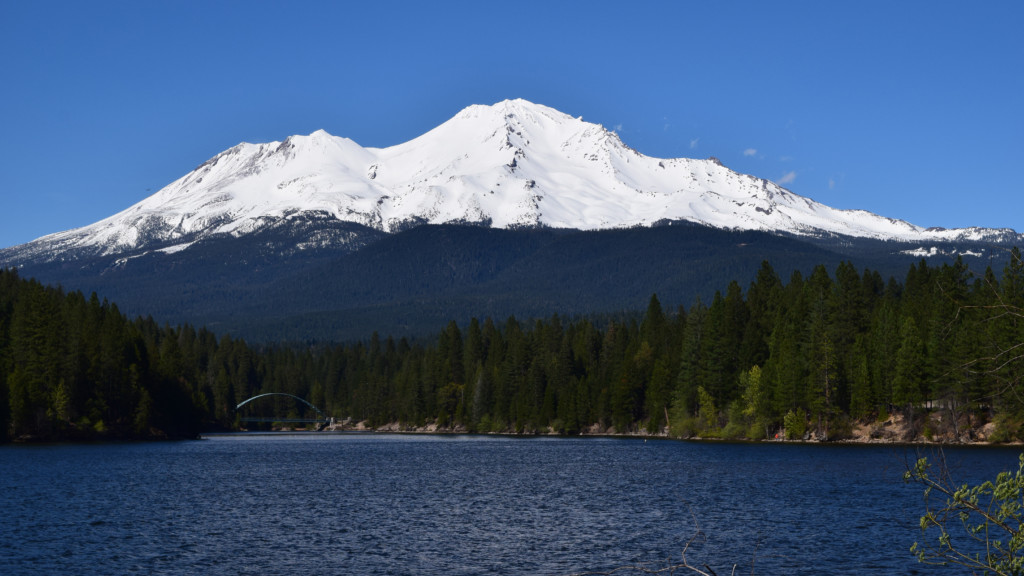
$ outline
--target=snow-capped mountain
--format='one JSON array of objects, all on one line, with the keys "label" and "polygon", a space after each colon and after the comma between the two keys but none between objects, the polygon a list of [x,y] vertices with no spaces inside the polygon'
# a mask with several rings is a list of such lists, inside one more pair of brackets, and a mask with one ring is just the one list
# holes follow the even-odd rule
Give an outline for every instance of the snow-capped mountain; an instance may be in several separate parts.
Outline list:
[{"label": "snow-capped mountain", "polygon": [[[490,106],[470,106],[442,125],[409,142],[386,148],[364,148],[353,141],[321,131],[264,144],[243,143],[221,153],[138,204],[92,225],[43,237],[28,244],[0,251],[0,261],[73,259],[79,256],[107,256],[144,250],[179,251],[204,238],[221,235],[241,236],[313,214],[389,232],[420,223],[478,223],[498,228],[543,227],[589,230],[646,226],[668,221],[688,221],[726,229],[769,231],[814,237],[837,235],[909,242],[1019,242],[1022,237],[1010,229],[929,229],[859,210],[838,210],[793,193],[765,179],[733,172],[714,159],[662,159],[645,156],[626,146],[617,135],[603,127],[524,100],[509,100]],[[342,234],[311,235],[308,242],[328,244],[345,241]]]}]

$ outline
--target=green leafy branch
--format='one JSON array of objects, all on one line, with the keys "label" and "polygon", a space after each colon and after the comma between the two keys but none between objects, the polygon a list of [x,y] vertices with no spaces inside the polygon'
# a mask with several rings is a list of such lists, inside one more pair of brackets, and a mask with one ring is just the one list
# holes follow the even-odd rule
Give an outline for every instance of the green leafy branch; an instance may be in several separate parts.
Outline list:
[{"label": "green leafy branch", "polygon": [[[936,474],[931,474],[932,466],[926,458],[921,458],[904,473],[904,481],[923,485],[927,512],[919,519],[923,542],[916,542],[910,549],[919,562],[936,565],[958,565],[968,569],[974,574],[1017,576],[1024,575],[1024,501],[1024,454],[1021,454],[1017,471],[1013,473],[1006,471],[999,473],[994,482],[987,481],[974,486],[953,483],[948,468],[942,461]],[[937,506],[932,504],[935,494],[944,499],[944,504]]]}]

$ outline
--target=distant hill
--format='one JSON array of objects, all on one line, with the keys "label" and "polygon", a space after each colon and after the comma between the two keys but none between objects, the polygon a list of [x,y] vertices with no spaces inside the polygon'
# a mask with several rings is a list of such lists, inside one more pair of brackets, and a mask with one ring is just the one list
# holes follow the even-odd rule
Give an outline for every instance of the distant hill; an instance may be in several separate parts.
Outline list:
[{"label": "distant hill", "polygon": [[691,305],[697,297],[707,300],[734,280],[746,287],[766,259],[785,280],[796,269],[806,274],[819,263],[833,270],[844,259],[901,279],[916,256],[892,252],[889,244],[865,242],[841,252],[799,239],[754,231],[737,232],[688,224],[669,226],[599,231],[540,229],[511,230],[461,225],[423,225],[389,235],[351,225],[345,232],[366,244],[361,249],[339,248],[281,251],[295,243],[288,230],[266,230],[243,238],[221,237],[200,241],[186,252],[152,252],[124,260],[111,256],[71,264],[54,262],[24,266],[21,274],[108,297],[129,314],[152,315],[162,322],[187,322],[258,341],[348,340],[366,338],[369,334],[428,335],[452,319],[462,322],[472,317],[519,318],[640,311],[654,292],[668,305]]}]

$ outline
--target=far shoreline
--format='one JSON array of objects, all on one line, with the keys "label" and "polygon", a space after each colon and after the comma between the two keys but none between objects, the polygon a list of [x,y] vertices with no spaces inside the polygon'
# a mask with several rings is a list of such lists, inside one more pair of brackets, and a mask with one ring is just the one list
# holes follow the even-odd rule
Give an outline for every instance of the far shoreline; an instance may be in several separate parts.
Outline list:
[{"label": "far shoreline", "polygon": [[[1024,442],[1018,440],[1006,441],[990,441],[995,425],[989,424],[970,430],[960,438],[956,439],[938,435],[928,438],[920,434],[913,435],[900,417],[891,417],[883,422],[858,423],[853,428],[853,434],[847,437],[832,439],[819,438],[811,433],[800,439],[785,439],[780,431],[778,437],[769,439],[733,438],[714,436],[675,436],[668,433],[667,429],[659,433],[635,432],[618,432],[612,427],[602,429],[599,425],[594,424],[575,434],[559,433],[550,428],[544,431],[475,431],[461,425],[450,427],[440,427],[433,423],[417,426],[395,422],[373,427],[366,421],[355,422],[347,421],[333,424],[320,431],[302,428],[275,427],[268,430],[240,430],[239,433],[314,433],[318,432],[363,434],[432,435],[444,436],[453,435],[493,436],[519,438],[623,438],[667,440],[706,443],[726,443],[820,445],[939,447],[1024,447]],[[236,432],[226,431],[212,434],[231,434]]]}]

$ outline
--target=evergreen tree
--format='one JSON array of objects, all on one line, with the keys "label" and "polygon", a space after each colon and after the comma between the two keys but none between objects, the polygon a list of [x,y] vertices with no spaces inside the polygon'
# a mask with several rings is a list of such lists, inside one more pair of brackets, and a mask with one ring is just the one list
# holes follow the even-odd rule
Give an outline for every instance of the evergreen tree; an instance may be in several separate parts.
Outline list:
[{"label": "evergreen tree", "polygon": [[703,383],[702,374],[705,370],[703,352],[706,348],[704,341],[704,334],[708,312],[699,299],[692,308],[687,318],[682,343],[680,366],[673,397],[673,420],[678,422],[696,414],[697,406],[697,390]]},{"label": "evergreen tree", "polygon": [[896,370],[893,385],[893,403],[912,413],[913,407],[922,402],[923,372],[925,361],[925,355],[924,346],[916,323],[912,317],[905,315],[900,325],[900,345],[896,360]]},{"label": "evergreen tree", "polygon": [[742,391],[742,413],[752,428],[745,434],[750,438],[756,438],[763,430],[764,438],[771,438],[770,429],[772,423],[770,399],[766,389],[762,371],[759,366],[755,365],[748,371],[741,373],[739,385]]},{"label": "evergreen tree", "polygon": [[[820,437],[831,437],[845,419],[881,418],[897,407],[913,419],[924,410],[942,410],[943,431],[961,438],[964,426],[994,419],[1003,438],[1024,435],[1024,368],[1014,361],[1024,336],[1024,264],[1017,250],[1000,275],[990,268],[976,277],[960,259],[937,268],[922,261],[910,267],[904,284],[867,270],[859,275],[849,262],[838,265],[834,278],[820,265],[806,278],[797,270],[784,285],[766,261],[745,295],[736,281],[705,306],[700,300],[667,316],[657,295],[651,295],[644,313],[567,320],[557,315],[520,324],[517,320],[470,319],[464,331],[452,320],[435,337],[411,342],[373,334],[365,341],[340,345],[256,346],[189,325],[161,326],[150,317],[127,320],[112,302],[20,279],[14,271],[0,271],[0,438],[176,437],[194,435],[201,427],[227,429],[240,425],[235,405],[262,392],[283,392],[306,398],[338,419],[419,425],[462,426],[471,431],[576,432],[594,428],[690,434],[761,437],[782,423],[788,434],[803,438],[809,421]],[[250,408],[254,416],[303,416],[307,408],[282,396]]]}]

